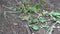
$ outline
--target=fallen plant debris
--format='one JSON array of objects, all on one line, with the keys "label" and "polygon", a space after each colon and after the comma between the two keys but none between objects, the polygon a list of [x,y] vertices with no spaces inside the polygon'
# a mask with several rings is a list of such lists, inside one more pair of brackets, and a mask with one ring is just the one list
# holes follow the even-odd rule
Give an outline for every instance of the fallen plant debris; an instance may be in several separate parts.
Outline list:
[{"label": "fallen plant debris", "polygon": [[[60,12],[57,11],[54,11],[53,10],[50,12],[45,13],[42,11],[42,9],[38,8],[38,6],[43,6],[41,8],[44,8],[44,3],[41,1],[41,3],[37,3],[36,5],[33,6],[30,6],[30,5],[26,5],[23,2],[20,2],[21,5],[21,8],[18,9],[18,10],[16,8],[13,8],[13,9],[11,13],[16,13],[17,11],[21,12],[21,15],[19,15],[19,18],[23,21],[25,20],[29,22],[29,25],[28,26],[34,30],[36,31],[39,30],[39,27],[36,25],[36,23],[40,23],[41,24],[41,28],[47,28],[47,33],[46,34],[50,34],[50,33],[53,33],[51,31],[53,30],[54,27],[53,26],[55,26],[55,24],[60,23]],[[53,23],[54,25],[52,25],[48,27],[48,26],[47,27],[45,23],[48,21],[44,18],[44,14],[45,16],[49,17],[50,20],[53,20],[55,22]],[[8,12],[4,11],[4,17],[6,18],[6,16],[7,14],[6,14]],[[33,17],[33,15],[35,15],[37,13],[38,15],[36,17]],[[27,16],[24,15],[27,14]],[[40,9],[40,12],[39,9]],[[33,13],[34,13],[34,14]],[[43,14],[42,13],[43,13]],[[33,14],[33,15],[32,15]],[[41,15],[40,15],[41,14]]]},{"label": "fallen plant debris", "polygon": [[29,27],[30,27],[34,30],[36,31],[39,30],[39,27],[33,24],[30,24]]}]

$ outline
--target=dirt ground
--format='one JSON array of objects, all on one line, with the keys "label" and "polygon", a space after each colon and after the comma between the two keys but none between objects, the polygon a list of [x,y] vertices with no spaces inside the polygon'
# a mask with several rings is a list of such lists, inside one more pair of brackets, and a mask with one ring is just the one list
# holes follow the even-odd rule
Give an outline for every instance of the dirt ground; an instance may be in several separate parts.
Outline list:
[{"label": "dirt ground", "polygon": [[[47,30],[46,29],[42,29],[40,28],[39,31],[30,30],[29,27],[27,25],[28,23],[27,21],[23,21],[18,18],[14,18],[19,15],[19,13],[16,13],[16,14],[10,14],[9,12],[7,16],[9,16],[7,17],[7,20],[4,18],[3,11],[6,10],[8,11],[9,9],[5,8],[4,6],[7,6],[7,7],[14,7],[17,4],[16,1],[13,0],[0,0],[0,9],[2,10],[0,12],[1,14],[0,14],[0,34],[31,34],[34,33],[34,34],[46,34],[46,32]],[[47,4],[48,5],[48,8],[45,9],[45,10],[48,10],[49,9],[49,10],[57,10],[60,11],[60,0],[51,0],[51,1],[42,0],[46,2],[45,4]],[[56,28],[52,31],[53,34],[60,34],[60,28],[58,29]],[[33,2],[36,2],[36,0],[35,1],[33,0],[30,3],[32,5],[32,4],[35,4]],[[56,27],[59,26],[60,27],[60,24],[57,24]],[[22,1],[22,0],[18,0],[18,1]],[[37,2],[41,0],[38,0]],[[40,24],[37,25],[40,26]],[[49,24],[51,24],[51,22]],[[50,3],[47,3],[50,2]],[[1,6],[4,5],[4,6]],[[2,13],[1,12],[2,12]]]}]

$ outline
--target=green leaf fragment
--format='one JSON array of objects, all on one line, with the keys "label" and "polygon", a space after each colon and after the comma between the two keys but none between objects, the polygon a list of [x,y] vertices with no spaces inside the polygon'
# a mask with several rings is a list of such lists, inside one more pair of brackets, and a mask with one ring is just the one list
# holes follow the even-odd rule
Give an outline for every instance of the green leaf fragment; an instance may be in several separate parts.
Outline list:
[{"label": "green leaf fragment", "polygon": [[60,21],[60,13],[58,12],[53,11],[48,14],[50,15],[52,20],[56,21]]},{"label": "green leaf fragment", "polygon": [[33,18],[31,17],[29,17],[29,24],[36,24],[33,22]]},{"label": "green leaf fragment", "polygon": [[29,17],[29,20],[33,20],[33,18],[31,17]]},{"label": "green leaf fragment", "polygon": [[39,28],[39,27],[33,24],[30,24],[29,27],[30,27],[34,30],[38,30]]},{"label": "green leaf fragment", "polygon": [[7,12],[5,10],[4,12],[4,16],[6,19],[7,14],[6,16]]},{"label": "green leaf fragment", "polygon": [[21,15],[18,17],[22,20],[28,20],[30,16],[28,14],[27,16],[25,15],[26,16]]},{"label": "green leaf fragment", "polygon": [[45,22],[46,22],[45,18],[41,16],[38,17],[38,18],[40,22],[44,23]]},{"label": "green leaf fragment", "polygon": [[49,27],[44,24],[43,25],[42,23],[41,28],[47,28]]},{"label": "green leaf fragment", "polygon": [[15,8],[13,8],[14,13],[17,9]]},{"label": "green leaf fragment", "polygon": [[38,22],[38,19],[34,19],[33,22],[36,23]]},{"label": "green leaf fragment", "polygon": [[60,13],[58,12],[53,11],[49,13],[51,14],[49,15],[60,16]]},{"label": "green leaf fragment", "polygon": [[29,23],[32,24],[34,24],[38,22],[38,19],[33,19],[31,16],[29,19]]},{"label": "green leaf fragment", "polygon": [[31,10],[37,12],[39,10],[35,7],[30,8],[33,9]]},{"label": "green leaf fragment", "polygon": [[56,20],[56,18],[52,16],[51,15],[51,20],[57,21]]},{"label": "green leaf fragment", "polygon": [[39,10],[34,6],[33,7],[29,5],[27,5],[28,10],[36,12]]}]

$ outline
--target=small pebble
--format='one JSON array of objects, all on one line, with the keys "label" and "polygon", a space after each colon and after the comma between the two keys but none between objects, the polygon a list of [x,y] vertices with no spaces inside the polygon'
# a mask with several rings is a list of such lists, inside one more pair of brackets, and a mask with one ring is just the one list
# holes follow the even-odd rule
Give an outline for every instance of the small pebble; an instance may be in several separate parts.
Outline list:
[{"label": "small pebble", "polygon": [[34,34],[36,33],[31,33]]},{"label": "small pebble", "polygon": [[44,10],[43,10],[44,12],[46,11]]},{"label": "small pebble", "polygon": [[13,23],[13,25],[18,25],[18,23]]},{"label": "small pebble", "polygon": [[60,26],[57,26],[57,28],[60,28]]}]

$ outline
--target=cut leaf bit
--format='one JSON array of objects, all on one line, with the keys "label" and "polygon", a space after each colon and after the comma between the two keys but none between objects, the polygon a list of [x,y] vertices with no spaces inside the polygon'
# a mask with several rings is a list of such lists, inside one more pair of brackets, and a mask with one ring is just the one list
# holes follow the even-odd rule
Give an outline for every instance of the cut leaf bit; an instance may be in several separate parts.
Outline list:
[{"label": "cut leaf bit", "polygon": [[29,27],[30,27],[34,30],[39,30],[39,27],[33,24],[30,24]]},{"label": "cut leaf bit", "polygon": [[58,12],[53,11],[49,13],[50,16],[52,20],[56,21],[60,21],[60,13]]},{"label": "cut leaf bit", "polygon": [[38,10],[34,5],[33,7],[29,5],[25,6],[29,9],[28,10],[35,12],[39,11]]},{"label": "cut leaf bit", "polygon": [[36,23],[38,22],[38,19],[34,19],[33,22]]},{"label": "cut leaf bit", "polygon": [[50,27],[44,24],[41,24],[41,26],[39,27],[43,28],[47,28]]},{"label": "cut leaf bit", "polygon": [[38,16],[39,21],[42,23],[46,22],[45,18],[41,16]]}]

